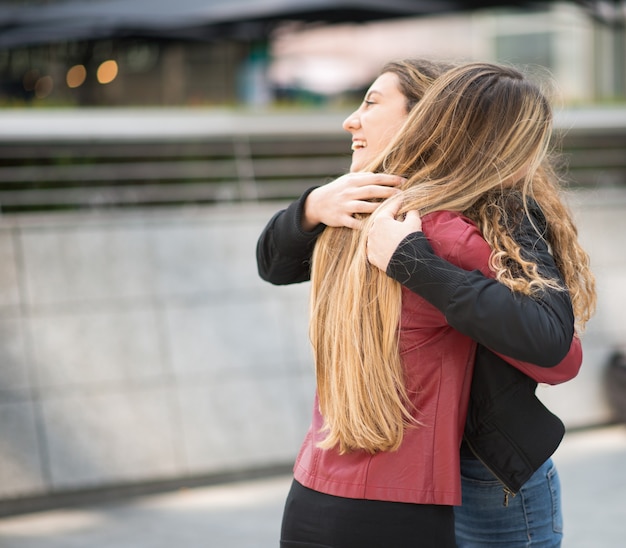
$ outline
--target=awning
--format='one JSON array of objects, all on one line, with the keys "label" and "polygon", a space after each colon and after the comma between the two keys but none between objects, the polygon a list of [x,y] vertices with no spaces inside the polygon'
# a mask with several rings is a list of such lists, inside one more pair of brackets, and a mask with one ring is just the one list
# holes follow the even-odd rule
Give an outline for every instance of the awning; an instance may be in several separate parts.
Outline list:
[{"label": "awning", "polygon": [[331,23],[348,22],[360,22],[465,11],[493,7],[531,7],[548,3],[549,1],[443,0],[155,0],[59,0],[52,3],[0,7],[0,48],[4,49],[58,42],[133,37],[160,39],[210,40],[221,38],[252,40],[267,37],[277,24],[286,21],[323,22]]}]

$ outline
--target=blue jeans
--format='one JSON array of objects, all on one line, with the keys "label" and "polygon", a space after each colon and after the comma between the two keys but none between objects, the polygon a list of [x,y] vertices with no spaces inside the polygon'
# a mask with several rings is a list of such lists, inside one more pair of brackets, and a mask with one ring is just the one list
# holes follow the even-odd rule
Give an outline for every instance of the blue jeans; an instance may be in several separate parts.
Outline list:
[{"label": "blue jeans", "polygon": [[557,548],[561,546],[563,531],[560,484],[556,469],[550,458],[527,482],[515,497],[509,496],[508,506],[504,506],[504,493],[502,485],[478,460],[464,457],[461,461],[462,485],[462,507],[455,507],[455,529],[458,548]]}]

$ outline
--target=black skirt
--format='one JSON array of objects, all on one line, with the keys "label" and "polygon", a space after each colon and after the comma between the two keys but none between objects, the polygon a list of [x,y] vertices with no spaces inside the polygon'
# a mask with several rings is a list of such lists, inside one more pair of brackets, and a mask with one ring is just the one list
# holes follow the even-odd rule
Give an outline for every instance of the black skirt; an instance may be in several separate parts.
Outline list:
[{"label": "black skirt", "polygon": [[286,501],[281,530],[280,548],[455,548],[453,506],[417,504],[346,498],[322,493],[306,488],[294,480]]}]

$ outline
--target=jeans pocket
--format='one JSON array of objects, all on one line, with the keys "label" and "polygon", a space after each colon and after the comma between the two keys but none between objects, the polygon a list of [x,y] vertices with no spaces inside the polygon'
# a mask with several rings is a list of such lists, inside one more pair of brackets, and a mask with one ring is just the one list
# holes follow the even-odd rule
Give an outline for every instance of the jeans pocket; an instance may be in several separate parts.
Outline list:
[{"label": "jeans pocket", "polygon": [[552,500],[552,510],[553,532],[563,534],[563,520],[561,500],[561,489],[559,476],[556,468],[553,464],[547,472],[547,478],[550,489]]},{"label": "jeans pocket", "polygon": [[486,487],[499,487],[500,492],[502,484],[500,482],[478,459],[461,459],[461,476],[463,481]]}]

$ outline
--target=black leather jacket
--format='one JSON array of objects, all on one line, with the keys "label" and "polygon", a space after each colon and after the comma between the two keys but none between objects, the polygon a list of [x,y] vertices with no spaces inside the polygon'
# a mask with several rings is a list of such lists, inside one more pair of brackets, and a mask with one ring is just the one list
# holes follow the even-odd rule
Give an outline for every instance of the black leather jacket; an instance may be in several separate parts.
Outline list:
[{"label": "black leather jacket", "polygon": [[[477,271],[469,272],[459,268],[435,255],[423,233],[417,232],[405,238],[393,255],[387,270],[388,274],[438,308],[451,326],[478,342],[465,434],[464,450],[469,449],[503,483],[506,492],[514,494],[559,445],[564,433],[563,423],[535,397],[536,382],[504,361],[489,350],[543,367],[553,367],[563,359],[569,350],[574,332],[574,318],[569,294],[565,291],[548,290],[538,298],[523,297]],[[265,280],[278,285],[297,283],[309,280],[311,255],[316,239],[324,228],[323,224],[307,234],[301,227],[302,208],[310,188],[300,199],[272,217],[260,236],[257,246],[257,263],[260,276]],[[535,260],[544,275],[560,279],[560,275],[544,240],[538,237],[534,225],[545,229],[545,219],[539,207],[533,203],[529,208],[533,224],[524,214],[515,233],[515,239],[529,256]]]}]

